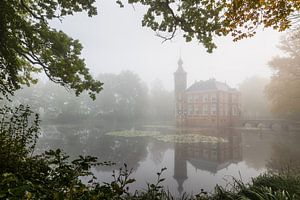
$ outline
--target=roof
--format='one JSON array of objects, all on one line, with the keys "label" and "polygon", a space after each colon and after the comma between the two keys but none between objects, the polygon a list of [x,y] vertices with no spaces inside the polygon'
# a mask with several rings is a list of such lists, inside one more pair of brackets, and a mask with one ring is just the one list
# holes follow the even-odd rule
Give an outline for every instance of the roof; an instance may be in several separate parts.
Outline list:
[{"label": "roof", "polygon": [[181,56],[178,61],[178,67],[175,73],[176,74],[186,74],[186,73],[183,68],[183,62],[181,58]]},{"label": "roof", "polygon": [[200,81],[196,82],[190,86],[190,87],[186,89],[186,91],[195,92],[211,90],[226,91],[237,91],[237,90],[230,87],[225,83],[217,81],[214,79],[210,79],[205,81]]},{"label": "roof", "polygon": [[210,172],[214,174],[218,172],[218,171],[227,167],[231,164],[231,161],[229,160],[225,162],[221,163],[218,163],[218,161],[212,161],[201,159],[188,159],[189,163],[194,166],[194,167],[198,169],[203,170]]}]

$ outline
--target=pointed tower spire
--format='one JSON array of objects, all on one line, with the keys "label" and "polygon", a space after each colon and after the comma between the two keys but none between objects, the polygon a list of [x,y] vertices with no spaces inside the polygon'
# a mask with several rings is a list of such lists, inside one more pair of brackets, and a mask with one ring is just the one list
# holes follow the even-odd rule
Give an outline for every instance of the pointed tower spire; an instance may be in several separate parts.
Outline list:
[{"label": "pointed tower spire", "polygon": [[178,67],[174,74],[175,86],[175,93],[179,92],[183,92],[186,88],[187,84],[187,78],[186,80],[187,74],[184,70],[183,67],[183,62],[181,56],[180,57],[178,61]]},{"label": "pointed tower spire", "polygon": [[183,63],[181,55],[180,56],[178,62],[178,66],[181,67],[183,66]]},{"label": "pointed tower spire", "polygon": [[182,74],[186,74],[186,73],[183,68],[183,61],[181,57],[180,55],[180,57],[177,63],[178,63],[178,67],[175,73],[176,73],[179,74],[177,73]]},{"label": "pointed tower spire", "polygon": [[188,178],[187,173],[187,167],[186,146],[182,144],[175,144],[174,155],[174,174],[173,176],[176,181],[177,181],[178,187],[179,188],[177,188],[180,195],[182,194],[184,187],[183,189],[183,185],[186,179]]},{"label": "pointed tower spire", "polygon": [[184,121],[182,117],[184,112],[185,112],[184,104],[183,102],[185,98],[185,91],[187,87],[187,74],[184,70],[182,66],[183,64],[181,57],[180,58],[178,61],[178,67],[175,73],[174,74],[174,85],[175,103],[175,108],[176,124],[180,124]]}]

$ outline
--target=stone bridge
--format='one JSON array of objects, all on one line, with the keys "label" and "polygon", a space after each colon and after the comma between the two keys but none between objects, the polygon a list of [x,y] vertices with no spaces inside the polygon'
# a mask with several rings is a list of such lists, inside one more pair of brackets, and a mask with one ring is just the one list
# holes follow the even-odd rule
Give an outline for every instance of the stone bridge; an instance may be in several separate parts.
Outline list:
[{"label": "stone bridge", "polygon": [[263,129],[280,130],[288,130],[292,123],[291,121],[284,119],[242,119],[239,121],[239,125],[240,127],[251,128]]}]

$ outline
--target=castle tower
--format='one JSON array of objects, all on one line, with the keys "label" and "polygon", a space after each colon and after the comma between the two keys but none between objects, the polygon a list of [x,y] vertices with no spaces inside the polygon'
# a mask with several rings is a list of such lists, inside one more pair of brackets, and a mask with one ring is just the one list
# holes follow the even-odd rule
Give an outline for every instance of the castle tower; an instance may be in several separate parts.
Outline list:
[{"label": "castle tower", "polygon": [[187,74],[184,70],[182,66],[183,66],[183,62],[180,56],[180,58],[178,61],[178,67],[175,73],[174,74],[174,82],[175,100],[175,112],[176,124],[178,125],[182,125],[184,122],[184,115],[185,111],[183,107],[184,99],[184,93],[186,89],[187,85]]},{"label": "castle tower", "polygon": [[181,58],[179,58],[178,63],[178,67],[175,73],[174,74],[175,91],[175,96],[177,92],[178,93],[184,92],[185,88],[186,90],[187,84],[187,73],[184,71],[183,66],[183,62]]},{"label": "castle tower", "polygon": [[182,194],[183,190],[183,184],[188,177],[187,174],[187,161],[186,148],[185,144],[181,144],[177,143],[174,147],[174,178],[177,182],[178,186],[178,191],[180,195]]}]

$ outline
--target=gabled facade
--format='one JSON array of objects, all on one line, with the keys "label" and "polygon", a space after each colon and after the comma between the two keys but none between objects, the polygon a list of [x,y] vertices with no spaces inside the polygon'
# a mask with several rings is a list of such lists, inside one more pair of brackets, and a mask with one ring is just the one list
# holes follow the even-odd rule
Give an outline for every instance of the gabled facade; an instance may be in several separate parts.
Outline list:
[{"label": "gabled facade", "polygon": [[241,114],[240,109],[241,107],[240,102],[241,96],[239,91],[235,89],[230,87],[225,83],[214,80],[216,79],[211,79],[204,81],[200,81],[196,82],[189,87],[187,87],[187,74],[183,68],[183,63],[181,59],[179,59],[178,64],[178,68],[174,74],[175,90],[175,112],[176,124],[179,126],[231,126],[238,122],[240,118]]}]

